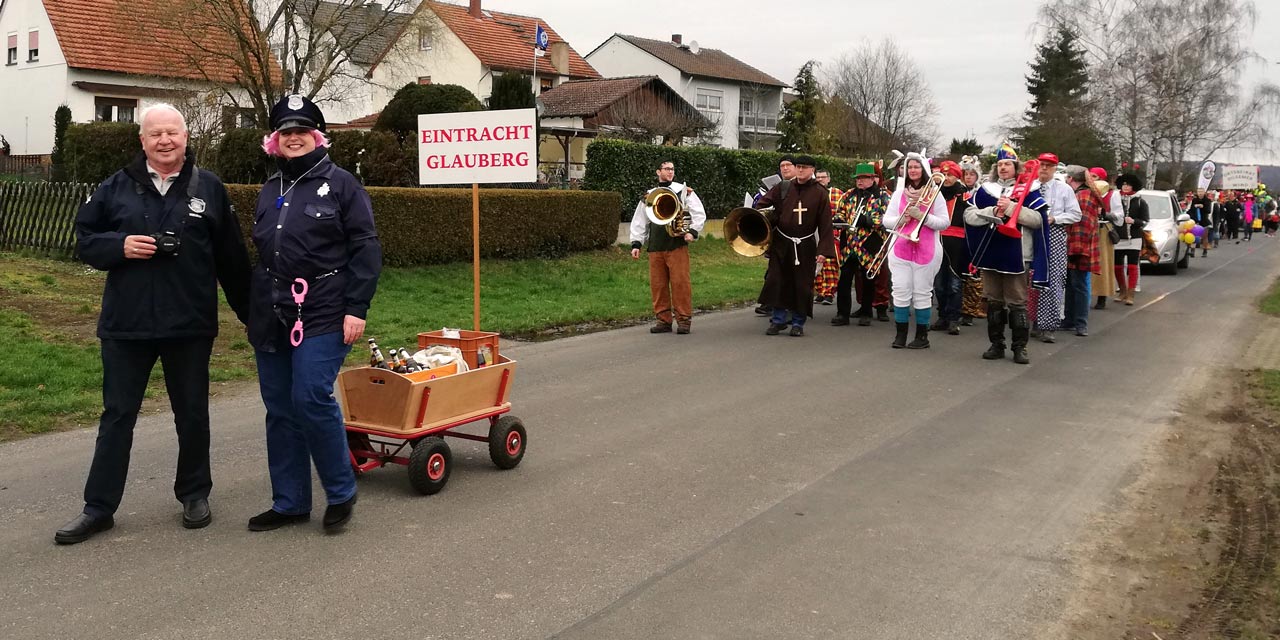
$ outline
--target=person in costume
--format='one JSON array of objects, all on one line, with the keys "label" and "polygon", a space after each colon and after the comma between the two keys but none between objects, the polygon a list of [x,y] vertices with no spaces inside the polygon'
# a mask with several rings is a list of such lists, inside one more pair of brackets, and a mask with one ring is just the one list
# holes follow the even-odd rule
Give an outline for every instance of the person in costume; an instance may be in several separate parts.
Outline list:
[{"label": "person in costume", "polygon": [[[946,203],[940,192],[931,202],[920,202],[930,183],[932,174],[927,158],[913,152],[907,155],[904,170],[883,218],[884,228],[896,230],[896,237],[887,259],[891,275],[896,333],[891,347],[896,348],[925,349],[929,347],[928,335],[932,311],[933,283],[944,259],[939,232],[951,225]],[[911,343],[907,344],[910,316],[915,314],[916,334]],[[913,241],[910,237],[918,233],[917,239]]]},{"label": "person in costume", "polygon": [[[1005,326],[1011,327],[1013,359],[1018,364],[1028,364],[1027,344],[1030,331],[1027,313],[1028,270],[1032,275],[1030,284],[1040,287],[1047,285],[1047,241],[1046,236],[1048,205],[1036,189],[1030,190],[1021,208],[1009,197],[1018,179],[1020,167],[1016,151],[1006,142],[998,151],[990,179],[973,194],[972,206],[965,211],[966,238],[972,259],[982,276],[984,294],[987,300],[987,323],[990,346],[982,357],[988,360],[1003,359],[1006,353]],[[1012,237],[996,227],[1005,225],[1012,218],[1021,237]]]},{"label": "person in costume", "polygon": [[1218,205],[1209,195],[1206,189],[1197,189],[1196,195],[1191,201],[1190,206],[1187,212],[1196,224],[1204,227],[1205,231],[1197,241],[1189,253],[1189,257],[1195,257],[1195,247],[1200,247],[1202,251],[1201,257],[1207,257],[1209,238],[1209,231],[1213,223],[1215,211]]},{"label": "person in costume", "polygon": [[[881,221],[889,201],[889,194],[879,187],[875,166],[870,163],[859,163],[855,169],[855,188],[845,192],[833,212],[833,217],[843,223],[851,226],[844,231],[840,248],[841,268],[836,290],[837,313],[830,323],[838,326],[849,325],[854,295],[852,289],[856,282],[858,298],[865,302],[875,300],[878,278],[867,278],[867,268],[888,238]],[[863,304],[856,313],[858,326],[867,326],[871,324],[872,304]]]},{"label": "person in costume", "polygon": [[1097,167],[1088,169],[1095,179],[1095,191],[1104,203],[1102,215],[1099,221],[1098,242],[1099,265],[1091,280],[1091,290],[1096,300],[1093,308],[1098,310],[1105,309],[1107,299],[1117,288],[1117,281],[1115,277],[1114,244],[1112,236],[1123,223],[1124,213],[1121,194],[1118,188],[1113,188],[1106,182],[1108,175],[1104,168]]},{"label": "person in costume", "polygon": [[685,215],[690,216],[688,232],[676,237],[671,236],[666,226],[656,224],[648,219],[644,199],[637,204],[630,227],[631,253],[633,259],[639,259],[641,247],[646,245],[649,261],[649,277],[655,321],[650,333],[670,333],[674,319],[677,334],[689,334],[691,330],[692,298],[688,244],[696,240],[705,225],[706,217],[705,210],[699,197],[688,185],[675,182],[675,167],[671,160],[659,162],[656,172],[659,187],[670,189],[677,194]]},{"label": "person in costume", "polygon": [[[779,160],[777,175],[784,182],[790,181],[794,178],[796,171],[793,155],[788,154],[784,154]],[[773,309],[767,305],[761,304],[755,308],[755,314],[767,317],[772,317]],[[766,192],[760,192],[754,198],[752,207],[757,209],[762,208],[760,201]],[[764,280],[767,282],[769,275],[768,266],[764,275]],[[763,285],[761,295],[763,295],[764,290]]]},{"label": "person in costume", "polygon": [[958,335],[962,312],[962,283],[969,274],[970,262],[965,236],[963,213],[968,206],[964,199],[968,189],[962,181],[963,171],[955,162],[948,160],[940,163],[940,170],[944,177],[941,198],[945,200],[949,215],[950,225],[941,231],[941,243],[944,255],[944,261],[935,278],[934,290],[938,305],[938,318],[932,328],[936,330],[945,330],[951,335]]},{"label": "person in costume", "polygon": [[1042,277],[1046,282],[1046,288],[1029,291],[1030,309],[1033,327],[1042,341],[1052,344],[1055,340],[1055,332],[1061,328],[1064,311],[1068,270],[1068,226],[1080,221],[1080,210],[1073,190],[1063,181],[1055,178],[1060,159],[1053,153],[1044,153],[1039,156],[1039,179],[1033,186],[1048,206],[1048,225],[1045,234],[1048,245],[1047,271]]},{"label": "person in costume", "polygon": [[1150,219],[1148,206],[1138,193],[1143,187],[1143,181],[1135,174],[1122,174],[1115,180],[1121,199],[1122,222],[1116,228],[1119,239],[1115,244],[1114,253],[1114,275],[1119,288],[1118,300],[1124,304],[1133,306],[1135,291],[1132,287],[1136,284],[1139,273],[1140,258],[1145,228]]},{"label": "person in costume", "polygon": [[[839,262],[840,250],[839,240],[840,232],[835,229],[834,234],[836,245],[837,259],[824,259],[824,263],[820,273],[815,278],[814,288],[815,292],[814,302],[829,305],[834,304],[836,287],[838,283],[840,266]],[[830,186],[830,172],[824,169],[819,169],[815,175],[818,182],[827,189],[832,212],[834,216],[843,191]]]},{"label": "person in costume", "polygon": [[1099,263],[1098,248],[1098,233],[1103,204],[1093,187],[1094,179],[1085,167],[1071,164],[1067,169],[1067,183],[1074,191],[1081,213],[1080,221],[1068,226],[1067,298],[1064,307],[1064,329],[1073,330],[1078,337],[1088,336],[1089,292],[1090,280]]},{"label": "person in costume", "polygon": [[773,230],[775,237],[766,254],[769,261],[766,282],[758,302],[773,309],[767,335],[777,335],[790,324],[790,335],[798,337],[804,334],[803,328],[808,317],[812,317],[812,289],[815,270],[822,265],[821,258],[833,258],[835,253],[830,205],[826,190],[814,179],[814,160],[808,155],[795,157],[796,175],[784,196],[781,183],[762,196],[758,203],[760,208],[774,207]]},{"label": "person in costume", "polygon": [[[969,271],[963,274],[962,295],[961,326],[973,326],[973,319],[986,319],[986,302],[982,290],[981,279],[978,275],[976,268],[970,263]],[[979,186],[983,172],[981,163],[976,156],[962,156],[960,164],[963,173],[962,181],[966,188],[964,200],[967,204]]]}]

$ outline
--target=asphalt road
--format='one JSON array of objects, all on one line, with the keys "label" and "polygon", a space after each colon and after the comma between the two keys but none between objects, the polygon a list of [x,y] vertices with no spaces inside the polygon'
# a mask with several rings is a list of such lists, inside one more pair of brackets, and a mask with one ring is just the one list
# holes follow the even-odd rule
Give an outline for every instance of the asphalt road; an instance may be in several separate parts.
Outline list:
[{"label": "asphalt road", "polygon": [[529,452],[520,468],[503,472],[492,467],[481,445],[455,440],[456,465],[449,487],[433,498],[413,494],[401,466],[377,470],[360,478],[361,501],[347,533],[325,537],[318,523],[266,533],[247,533],[245,520],[269,505],[260,401],[252,390],[214,403],[214,523],[206,530],[184,531],[171,490],[176,441],[167,414],[146,416],[137,427],[131,480],[115,529],[78,546],[55,547],[52,532],[77,512],[94,436],[91,430],[52,435],[0,446],[0,638],[345,638],[360,636],[435,638],[1024,638],[1060,611],[1074,551],[1095,513],[1112,505],[1203,368],[1239,357],[1253,300],[1279,271],[1277,241],[1259,237],[1252,245],[1226,246],[1175,277],[1145,276],[1138,306],[1092,313],[1092,336],[1031,345],[1032,366],[982,361],[986,331],[979,325],[956,337],[935,334],[930,351],[890,350],[891,325],[830,327],[831,307],[820,307],[806,338],[764,337],[765,323],[747,310],[697,317],[691,336],[652,336],[640,327],[503,350],[519,360],[512,400],[529,430]]}]

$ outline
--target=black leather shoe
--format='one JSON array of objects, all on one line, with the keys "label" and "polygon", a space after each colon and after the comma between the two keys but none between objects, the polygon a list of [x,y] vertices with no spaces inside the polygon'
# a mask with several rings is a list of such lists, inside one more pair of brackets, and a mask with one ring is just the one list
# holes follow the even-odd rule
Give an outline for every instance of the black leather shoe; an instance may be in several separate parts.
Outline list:
[{"label": "black leather shoe", "polygon": [[346,524],[353,514],[353,508],[357,501],[357,496],[353,495],[350,499],[342,503],[331,505],[327,507],[323,518],[323,526],[326,531],[336,531]]},{"label": "black leather shoe", "polygon": [[775,323],[771,323],[766,331],[766,335],[778,335],[788,325]]},{"label": "black leather shoe", "polygon": [[871,326],[872,322],[870,316],[859,316],[857,322],[857,326]]},{"label": "black leather shoe", "polygon": [[847,316],[837,315],[831,319],[830,323],[835,326],[846,326],[850,324],[850,320]]},{"label": "black leather shoe", "polygon": [[291,524],[304,523],[308,521],[311,514],[307,513],[291,515],[282,514],[273,510],[269,510],[251,518],[248,523],[248,529],[251,531],[270,531]]},{"label": "black leather shoe", "polygon": [[884,322],[889,322],[889,317],[887,309],[888,308],[882,307],[876,309],[876,317],[877,321]]},{"label": "black leather shoe", "polygon": [[764,305],[760,305],[755,308],[754,312],[758,315],[767,316],[772,314],[772,307]]},{"label": "black leather shoe", "polygon": [[200,498],[184,502],[183,507],[182,523],[184,528],[191,529],[196,529],[208,526],[211,522],[212,517],[211,512],[207,498]]},{"label": "black leather shoe", "polygon": [[793,325],[790,329],[789,335],[793,337],[799,337],[804,335],[803,327],[797,325]]},{"label": "black leather shoe", "polygon": [[113,528],[115,522],[111,516],[95,516],[87,514],[81,514],[55,532],[55,543],[62,545],[76,544],[87,540],[95,534]]}]

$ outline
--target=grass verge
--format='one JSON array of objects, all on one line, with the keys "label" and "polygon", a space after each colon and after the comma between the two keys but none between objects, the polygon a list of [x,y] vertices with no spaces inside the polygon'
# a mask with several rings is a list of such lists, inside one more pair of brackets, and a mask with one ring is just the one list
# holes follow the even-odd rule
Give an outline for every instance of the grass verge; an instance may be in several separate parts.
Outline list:
[{"label": "grass verge", "polygon": [[[105,275],[77,263],[0,252],[0,345],[0,437],[0,441],[93,422],[101,409],[101,366],[95,330]],[[557,259],[517,261],[488,261],[482,264],[482,326],[510,338],[550,338],[638,322],[651,316],[647,259],[633,260],[623,247],[614,248]],[[416,268],[384,270],[370,313],[366,333],[385,347],[414,347],[417,333],[447,326],[469,328],[472,323],[471,266],[465,263]],[[742,304],[758,292],[765,263],[736,256],[722,239],[707,238],[692,245],[691,256],[695,308],[714,309]],[[253,353],[242,328],[224,303],[220,309],[220,335],[215,342],[210,374],[215,382],[248,379],[254,375]],[[156,366],[148,393],[153,397],[162,393],[161,368]],[[364,361],[367,351],[357,344],[348,362],[354,365]]]},{"label": "grass verge", "polygon": [[1278,279],[1272,286],[1259,303],[1259,307],[1262,312],[1274,316],[1280,316],[1280,279]]}]

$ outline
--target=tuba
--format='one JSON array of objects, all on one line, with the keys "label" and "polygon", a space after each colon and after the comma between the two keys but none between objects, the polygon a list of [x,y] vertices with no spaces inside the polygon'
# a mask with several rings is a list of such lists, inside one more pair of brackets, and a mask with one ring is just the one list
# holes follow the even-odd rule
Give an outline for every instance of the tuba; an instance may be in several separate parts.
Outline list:
[{"label": "tuba", "polygon": [[655,187],[646,193],[644,199],[646,216],[650,222],[665,228],[668,235],[672,237],[682,237],[691,230],[691,218],[685,210],[677,193],[668,187]]},{"label": "tuba", "polygon": [[725,239],[737,254],[747,257],[756,257],[765,253],[771,244],[772,236],[772,224],[766,212],[747,206],[733,209],[725,219],[723,226]]}]

